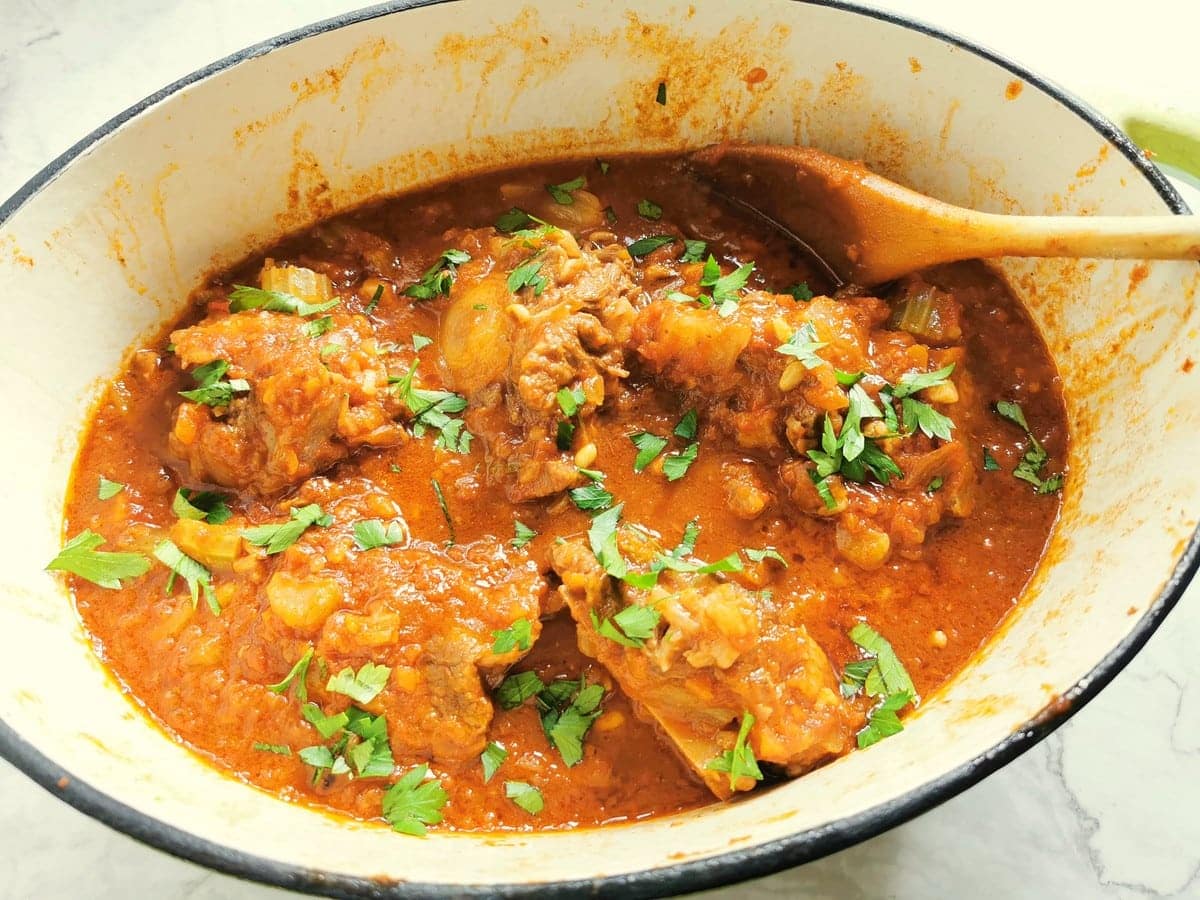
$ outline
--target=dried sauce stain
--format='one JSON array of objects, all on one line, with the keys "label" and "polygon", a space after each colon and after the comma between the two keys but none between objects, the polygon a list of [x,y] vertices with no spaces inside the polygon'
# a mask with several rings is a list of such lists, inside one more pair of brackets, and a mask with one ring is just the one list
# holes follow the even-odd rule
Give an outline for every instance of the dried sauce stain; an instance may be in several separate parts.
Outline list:
[{"label": "dried sauce stain", "polygon": [[748,89],[752,90],[754,86],[764,82],[768,76],[767,70],[761,67],[755,67],[746,74],[745,79]]},{"label": "dried sauce stain", "polygon": [[919,74],[922,70],[922,65],[917,57],[909,57],[908,62],[910,70],[913,74]]},{"label": "dried sauce stain", "polygon": [[281,230],[289,230],[316,219],[332,215],[335,207],[330,185],[316,153],[304,146],[304,139],[309,130],[309,126],[303,125],[294,130],[292,142],[292,163],[288,171],[287,194],[287,209],[276,216],[276,220]]},{"label": "dried sauce stain", "polygon": [[1015,79],[1008,82],[1006,86],[1004,94],[1006,99],[1010,101],[1015,100],[1020,96],[1023,91],[1024,85],[1020,80]]},{"label": "dried sauce stain", "polygon": [[172,175],[179,171],[180,167],[178,163],[171,161],[153,180],[152,203],[153,213],[159,224],[167,256],[167,262],[175,282],[179,290],[186,290],[186,286],[181,277],[178,269],[176,252],[168,223],[166,217],[166,203],[164,193],[164,184]]},{"label": "dried sauce stain", "polygon": [[1147,263],[1142,262],[1133,266],[1130,272],[1129,279],[1129,286],[1127,290],[1127,297],[1131,296],[1138,288],[1143,281],[1149,276],[1149,267]]},{"label": "dried sauce stain", "polygon": [[955,118],[962,105],[959,100],[955,99],[949,103],[946,111],[942,126],[939,132],[939,140],[938,151],[940,155],[945,156],[947,152]]},{"label": "dried sauce stain", "polygon": [[[128,286],[136,293],[143,296],[149,293],[149,286],[133,271],[148,272],[148,267],[142,253],[142,243],[139,231],[140,218],[127,210],[125,205],[133,201],[133,188],[127,175],[119,174],[104,193],[105,203],[98,212],[97,222],[105,233],[110,257],[118,263]],[[105,223],[106,218],[113,221]]]},{"label": "dried sauce stain", "polygon": [[1193,360],[1189,357],[1184,359],[1184,361],[1180,368],[1181,372],[1188,374],[1193,371],[1195,364]]},{"label": "dried sauce stain", "polygon": [[15,236],[11,235],[4,235],[3,242],[8,245],[6,251],[14,264],[27,268],[34,268],[34,261],[32,257],[22,251],[16,240]]}]

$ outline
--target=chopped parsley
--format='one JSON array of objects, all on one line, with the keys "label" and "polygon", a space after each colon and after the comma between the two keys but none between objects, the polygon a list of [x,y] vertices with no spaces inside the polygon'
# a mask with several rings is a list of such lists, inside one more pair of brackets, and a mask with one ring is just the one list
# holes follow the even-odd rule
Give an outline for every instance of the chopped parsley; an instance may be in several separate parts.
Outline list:
[{"label": "chopped parsley", "polygon": [[344,729],[349,722],[349,716],[345,711],[331,716],[324,713],[316,703],[308,702],[302,705],[301,710],[302,717],[313,726],[323,739],[330,739]]},{"label": "chopped parsley", "polygon": [[578,472],[591,480],[589,484],[568,490],[568,495],[574,504],[580,509],[586,511],[605,510],[611,507],[614,497],[602,484],[606,476],[603,472],[580,468]]},{"label": "chopped parsley", "polygon": [[324,313],[338,305],[341,301],[336,298],[322,303],[311,304],[289,293],[263,289],[237,284],[229,296],[229,309],[232,314],[251,309],[259,309],[290,314],[304,317]]},{"label": "chopped parsley", "polygon": [[394,545],[404,542],[408,536],[407,528],[401,520],[393,520],[385,526],[381,519],[369,519],[354,522],[353,529],[356,544],[359,549],[365,551],[381,547]]},{"label": "chopped parsley", "polygon": [[507,281],[507,286],[511,293],[516,294],[523,288],[528,287],[532,288],[534,296],[540,296],[548,283],[545,277],[539,274],[542,264],[541,260],[531,259],[520,265],[509,274]]},{"label": "chopped parsley", "polygon": [[139,577],[148,571],[151,564],[147,558],[136,553],[100,551],[94,549],[105,542],[104,537],[86,528],[65,544],[57,556],[46,566],[47,570],[68,572],[107,589],[119,589],[123,580]]},{"label": "chopped parsley", "polygon": [[442,252],[432,266],[424,273],[419,281],[407,287],[402,293],[406,296],[422,301],[432,300],[449,294],[452,285],[457,276],[457,267],[471,259],[469,254],[459,249],[447,249]]},{"label": "chopped parsley", "polygon": [[699,448],[698,442],[692,442],[684,450],[669,454],[664,458],[662,467],[668,481],[672,482],[681,479],[687,472],[697,457]]},{"label": "chopped parsley", "polygon": [[659,82],[657,87],[656,96],[656,102],[661,105],[665,106],[667,103],[667,87],[665,82]]},{"label": "chopped parsley", "polygon": [[206,602],[213,615],[220,615],[221,609],[213,589],[210,570],[181,550],[168,538],[159,543],[153,550],[153,555],[171,571],[166,586],[166,593],[170,595],[177,577],[184,579],[188,588],[193,608],[198,605],[199,595],[203,591]]},{"label": "chopped parsley", "polygon": [[497,231],[507,234],[511,234],[517,231],[528,228],[536,222],[529,214],[514,206],[496,219],[495,226]]},{"label": "chopped parsley", "polygon": [[[1000,401],[995,404],[996,412],[1007,420],[1021,427],[1025,432],[1028,443],[1028,447],[1013,472],[1013,476],[1032,485],[1037,493],[1043,495],[1057,492],[1062,489],[1064,478],[1061,473],[1044,478],[1042,472],[1049,459],[1049,454],[1031,432],[1022,410],[1016,402],[1008,401]],[[987,467],[987,457],[985,456],[985,470]]]},{"label": "chopped parsley", "polygon": [[643,647],[646,640],[654,636],[662,615],[653,607],[631,604],[611,617],[600,620],[595,611],[591,611],[591,620],[593,627],[598,634],[626,647],[639,648]]},{"label": "chopped parsley", "polygon": [[926,494],[931,495],[941,489],[944,484],[944,480],[942,476],[935,476],[930,481],[925,491]]},{"label": "chopped parsley", "polygon": [[809,370],[815,369],[826,362],[821,357],[817,355],[817,351],[828,346],[828,342],[819,341],[815,328],[811,322],[805,322],[792,335],[788,340],[776,348],[776,352],[785,355],[795,357]]},{"label": "chopped parsley", "polygon": [[370,300],[364,309],[364,313],[368,315],[374,312],[383,296],[384,290],[384,284],[380,282],[377,286]]},{"label": "chopped parsley", "polygon": [[680,261],[683,262],[702,262],[707,251],[707,242],[700,240],[684,239],[684,245],[685,249]]},{"label": "chopped parsley", "polygon": [[411,341],[414,352],[418,352],[433,343],[433,339],[418,333],[413,333]]},{"label": "chopped parsley", "polygon": [[263,742],[254,742],[252,745],[252,750],[285,756],[292,757],[292,750],[288,745],[274,744]]},{"label": "chopped parsley", "polygon": [[951,440],[951,431],[954,426],[952,420],[939,412],[927,403],[915,399],[912,395],[922,390],[947,383],[949,376],[956,367],[952,364],[933,372],[915,374],[911,373],[904,374],[896,385],[887,390],[886,403],[889,398],[900,399],[905,434],[912,434],[918,429],[930,437],[935,437],[947,441]]},{"label": "chopped parsley", "polygon": [[198,367],[190,373],[197,385],[195,389],[179,392],[179,395],[190,401],[214,407],[228,406],[232,400],[235,393],[247,393],[250,389],[249,383],[243,379],[226,380],[224,377],[230,364],[225,360],[217,359]]},{"label": "chopped parsley", "polygon": [[648,199],[640,199],[637,204],[637,211],[640,216],[649,220],[656,221],[661,219],[663,212],[663,208],[658,204]]},{"label": "chopped parsley", "polygon": [[232,517],[232,512],[225,501],[226,495],[217,492],[205,491],[196,492],[186,488],[180,488],[176,493],[172,503],[172,510],[178,518],[200,521],[205,521],[210,524],[222,524]]},{"label": "chopped parsley", "polygon": [[463,454],[469,453],[474,435],[466,429],[463,419],[454,417],[465,410],[468,404],[466,398],[453,392],[414,387],[413,380],[419,363],[415,361],[407,373],[395,381],[395,390],[408,407],[413,416],[410,428],[415,438],[423,437],[428,429],[437,431],[434,447]]},{"label": "chopped parsley", "polygon": [[411,769],[387,790],[382,801],[382,814],[395,831],[416,836],[424,836],[427,832],[426,826],[440,823],[443,817],[441,812],[450,798],[438,780],[425,780],[428,774],[428,765],[423,763]]},{"label": "chopped parsley", "polygon": [[543,796],[538,789],[524,782],[512,781],[505,781],[505,796],[510,799],[519,807],[532,815],[536,815],[541,812],[544,806]]},{"label": "chopped parsley", "polygon": [[785,293],[789,294],[798,301],[802,302],[806,302],[812,299],[814,295],[806,282],[798,282],[785,289]]},{"label": "chopped parsley", "polygon": [[495,697],[504,710],[511,710],[520,706],[527,700],[536,696],[545,688],[545,684],[534,671],[523,671],[506,677],[496,690]]},{"label": "chopped parsley", "polygon": [[897,712],[914,700],[916,692],[910,677],[890,643],[866,623],[858,623],[849,633],[850,639],[869,655],[848,665],[844,668],[841,689],[843,696],[852,697],[863,691],[871,698],[882,698],[880,703],[869,713],[867,724],[857,733],[857,743],[861,749],[903,730]]},{"label": "chopped parsley", "polygon": [[546,190],[559,205],[572,205],[574,201],[573,192],[585,188],[587,184],[585,176],[581,175],[573,179],[559,184],[546,184]]},{"label": "chopped parsley", "polygon": [[435,478],[431,479],[432,488],[448,529],[448,546],[453,546],[456,542],[456,530],[440,482]]},{"label": "chopped parsley", "polygon": [[705,263],[699,286],[711,288],[711,302],[705,303],[709,298],[700,298],[701,305],[715,305],[719,316],[728,317],[734,312],[741,292],[755,268],[755,264],[752,262],[741,265],[731,273],[722,276],[720,267],[714,256],[710,254]]},{"label": "chopped parsley", "polygon": [[536,696],[543,730],[568,767],[576,766],[583,758],[583,742],[593,723],[601,714],[600,704],[604,695],[604,689],[600,684],[587,685],[583,677],[578,681],[557,681],[550,684]]},{"label": "chopped parsley", "polygon": [[618,221],[618,217],[615,211],[611,205],[604,207],[603,211],[608,224],[613,225]]},{"label": "chopped parsley", "polygon": [[768,546],[768,547],[760,549],[747,548],[743,551],[750,560],[754,562],[761,562],[767,559],[773,560],[779,562],[787,569],[788,563],[776,548]]},{"label": "chopped parsley", "polygon": [[125,488],[125,484],[109,480],[104,475],[100,475],[99,478],[97,496],[102,501],[111,499],[121,492]]},{"label": "chopped parsley", "polygon": [[994,457],[987,446],[982,446],[982,468],[986,471],[996,471],[1000,469],[1000,465]]},{"label": "chopped parsley", "polygon": [[[333,320],[331,316],[326,315],[311,321],[305,324],[304,329],[306,335],[311,338],[317,338],[322,336],[332,328],[333,324]],[[377,295],[382,292],[382,285],[380,285]],[[370,308],[366,311],[370,312]]]},{"label": "chopped parsley", "polygon": [[315,769],[314,782],[323,771],[328,771],[334,775],[349,774],[350,768],[342,755],[335,755],[330,748],[320,745],[301,748],[297,754],[301,761]]},{"label": "chopped parsley", "polygon": [[586,401],[586,396],[582,388],[577,388],[569,389],[564,387],[558,390],[556,397],[559,406],[563,414],[568,417],[574,416]]},{"label": "chopped parsley", "polygon": [[507,750],[499,743],[493,741],[488,743],[481,756],[485,784],[489,782],[509,755]]},{"label": "chopped parsley", "polygon": [[356,674],[351,667],[344,668],[338,673],[330,677],[326,686],[327,691],[343,694],[358,703],[367,704],[380,694],[387,684],[391,671],[390,667],[365,662]]},{"label": "chopped parsley", "polygon": [[889,413],[895,418],[889,401],[881,412],[860,384],[855,383],[848,390],[848,407],[844,415],[840,433],[836,433],[829,415],[825,415],[819,449],[808,450],[807,456],[816,466],[809,473],[827,509],[836,509],[837,504],[827,479],[836,473],[851,481],[862,483],[870,476],[886,486],[892,477],[903,477],[902,469],[872,439],[865,436],[861,429],[862,420],[869,418],[882,418],[887,422]]},{"label": "chopped parsley", "polygon": [[518,549],[527,545],[536,537],[538,533],[518,520],[514,520],[514,527],[515,536],[510,541],[510,545]]},{"label": "chopped parsley", "polygon": [[876,743],[903,730],[903,726],[898,716],[898,711],[910,703],[912,698],[907,692],[886,695],[882,702],[868,713],[867,723],[857,734],[857,745],[861,749]]},{"label": "chopped parsley", "polygon": [[603,160],[597,159],[596,162],[601,174],[606,175],[610,172],[610,163]]},{"label": "chopped parsley", "polygon": [[676,238],[670,235],[655,235],[641,238],[632,242],[627,248],[632,257],[641,257],[647,255],[655,250],[674,242]]},{"label": "chopped parsley", "polygon": [[291,685],[295,683],[295,695],[302,703],[307,701],[307,674],[313,658],[314,649],[310,645],[284,678],[276,684],[268,685],[267,689],[276,694],[285,694]]},{"label": "chopped parsley", "polygon": [[317,503],[290,509],[291,520],[285,523],[264,525],[242,530],[242,537],[253,545],[265,547],[268,555],[279,553],[296,543],[308,528],[314,526],[326,527],[333,523],[332,517],[325,513]]},{"label": "chopped parsley", "polygon": [[674,435],[684,440],[691,441],[696,438],[698,427],[698,417],[695,409],[689,409],[680,420],[673,431]]},{"label": "chopped parsley", "polygon": [[532,626],[529,620],[523,617],[514,621],[509,627],[492,632],[494,640],[492,650],[493,654],[500,655],[506,654],[515,650],[526,651],[530,650],[532,639]]},{"label": "chopped parsley", "polygon": [[617,541],[617,529],[622,514],[623,504],[619,504],[594,517],[588,532],[589,544],[595,557],[607,574],[620,578],[626,575],[627,565],[619,549]]},{"label": "chopped parsley", "polygon": [[631,441],[638,450],[633,466],[635,472],[640,473],[657,458],[667,446],[669,442],[667,438],[661,437],[644,431],[629,436]]},{"label": "chopped parsley", "polygon": [[740,780],[747,777],[759,781],[763,780],[763,775],[748,740],[749,734],[755,722],[755,717],[748,711],[744,711],[734,746],[731,750],[726,750],[719,756],[708,762],[705,768],[712,771],[728,773],[730,790],[736,790]]}]

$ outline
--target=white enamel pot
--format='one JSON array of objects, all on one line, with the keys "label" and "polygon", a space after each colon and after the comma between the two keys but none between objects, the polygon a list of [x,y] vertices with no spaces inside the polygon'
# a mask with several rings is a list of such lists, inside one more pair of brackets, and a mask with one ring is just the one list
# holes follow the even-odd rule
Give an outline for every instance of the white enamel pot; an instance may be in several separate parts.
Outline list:
[{"label": "white enamel pot", "polygon": [[[1197,264],[1007,260],[1002,267],[1043,331],[1063,376],[1073,441],[1061,524],[1021,606],[961,676],[922,706],[901,735],[743,802],[628,826],[534,834],[435,834],[423,840],[314,812],[231,779],[159,732],[113,682],[94,656],[64,589],[41,569],[61,544],[61,508],[81,424],[99,385],[118,370],[125,352],[177,311],[204,274],[291,230],[365,200],[462,173],[525,159],[684,148],[726,138],[812,145],[853,158],[935,197],[990,211],[1137,215],[1187,212],[1165,180],[1114,127],[1062,91],[1001,58],[931,28],[848,5],[767,0],[738,2],[453,0],[391,3],[322,23],[241,52],[158,92],[81,141],[0,207],[0,294],[10,311],[0,335],[0,377],[9,437],[0,447],[4,524],[0,560],[0,752],[51,791],[85,812],[150,844],[224,871],[304,890],[352,895],[645,895],[690,890],[763,874],[817,857],[880,832],[959,792],[1026,750],[1090,699],[1131,658],[1178,599],[1197,564],[1200,469],[1190,464],[1200,426]],[[658,83],[667,84],[667,105],[655,102]]]}]

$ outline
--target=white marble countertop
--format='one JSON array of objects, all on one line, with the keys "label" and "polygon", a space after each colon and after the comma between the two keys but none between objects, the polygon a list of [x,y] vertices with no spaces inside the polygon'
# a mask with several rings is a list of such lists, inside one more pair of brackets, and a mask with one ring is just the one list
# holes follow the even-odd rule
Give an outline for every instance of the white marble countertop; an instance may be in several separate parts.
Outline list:
[{"label": "white marble countertop", "polygon": [[[709,894],[723,898],[1131,897],[1200,897],[1200,653],[1200,589],[1193,588],[1135,661],[1093,703],[1047,740],[995,775],[930,813],[859,846],[790,872]],[[213,0],[167,3],[156,0],[0,0],[0,198],[6,197],[51,159],[109,117],[173,80],[241,47],[358,5],[344,0]],[[1015,57],[1115,115],[1135,104],[1200,113],[1200,82],[1193,67],[1200,10],[1194,0],[1143,0],[1116,13],[1066,0],[1009,0],[1002,7],[935,0],[879,0],[883,5],[946,27]],[[284,892],[237,881],[161,854],[97,824],[48,795],[6,764],[0,762],[0,898],[267,898]],[[1200,209],[1200,193],[1191,191],[1188,202]]]}]

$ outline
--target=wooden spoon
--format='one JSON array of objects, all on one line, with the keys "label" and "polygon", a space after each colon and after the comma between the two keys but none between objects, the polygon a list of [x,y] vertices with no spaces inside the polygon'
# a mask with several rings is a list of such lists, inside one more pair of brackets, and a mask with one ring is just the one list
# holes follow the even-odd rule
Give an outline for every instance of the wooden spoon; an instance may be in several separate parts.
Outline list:
[{"label": "wooden spoon", "polygon": [[874,174],[862,165],[806,147],[722,143],[691,153],[690,166],[724,195],[767,218],[811,249],[841,280],[871,286],[932,265],[964,259],[1009,256],[1164,259],[1200,259],[1200,218],[1193,216],[1009,216],[978,212],[937,201]]}]

